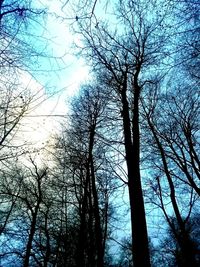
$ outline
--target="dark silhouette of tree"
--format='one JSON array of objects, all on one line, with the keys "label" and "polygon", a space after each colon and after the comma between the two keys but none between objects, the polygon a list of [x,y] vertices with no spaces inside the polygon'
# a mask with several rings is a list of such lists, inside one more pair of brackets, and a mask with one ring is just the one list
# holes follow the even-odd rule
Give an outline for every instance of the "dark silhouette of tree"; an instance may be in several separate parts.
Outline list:
[{"label": "dark silhouette of tree", "polygon": [[[198,159],[197,154],[198,146],[193,146],[194,139],[198,139],[198,134],[196,130],[196,125],[198,118],[198,98],[197,94],[191,95],[190,90],[185,89],[184,94],[178,89],[171,92],[169,91],[165,94],[155,94],[151,100],[151,104],[148,107],[143,104],[145,115],[153,140],[151,140],[151,153],[155,156],[150,156],[150,165],[155,178],[150,183],[156,195],[158,196],[160,203],[159,205],[163,211],[165,218],[179,245],[182,257],[182,262],[180,266],[187,266],[192,263],[193,266],[197,266],[192,241],[189,233],[187,230],[187,224],[198,200],[199,190],[197,183],[198,177],[198,172],[196,167],[198,164]],[[170,215],[171,211],[174,214],[176,225]],[[167,203],[170,200],[172,211],[169,210]],[[186,194],[183,201],[181,197],[182,194]],[[157,171],[154,173],[153,165]],[[162,106],[162,114],[159,113]]]},{"label": "dark silhouette of tree", "polygon": [[[35,203],[33,207],[31,206],[27,197],[28,196],[23,197],[25,196],[20,197],[25,203],[30,210],[31,214],[31,221],[28,239],[27,241],[25,253],[24,257],[24,261],[23,265],[24,267],[28,267],[31,255],[31,251],[33,244],[34,235],[36,230],[36,225],[39,209],[42,202],[42,183],[47,174],[47,170],[45,169],[41,171],[39,171],[37,166],[32,159],[31,161],[35,169],[35,173],[33,178],[35,178],[36,182],[33,189],[34,191],[33,195],[34,195],[36,199]],[[26,188],[27,192],[24,193],[28,195],[32,190],[30,189],[32,188]]]},{"label": "dark silhouette of tree", "polygon": [[106,150],[106,145],[101,140],[103,135],[102,130],[105,124],[104,115],[107,99],[103,92],[104,88],[97,84],[83,86],[80,92],[80,95],[72,100],[72,107],[69,125],[65,133],[65,137],[58,142],[60,149],[66,154],[61,154],[61,166],[65,165],[68,174],[68,178],[65,182],[70,191],[73,195],[74,209],[77,219],[76,223],[78,228],[78,237],[76,248],[76,266],[104,266],[104,256],[108,231],[109,197],[111,191],[112,183],[110,176],[110,168],[107,167]]},{"label": "dark silhouette of tree", "polygon": [[[23,266],[29,266],[33,260],[37,260],[37,255],[33,255],[32,248],[33,250],[34,245],[39,213],[41,212],[41,208],[44,202],[44,190],[46,187],[45,183],[47,182],[47,168],[42,169],[38,167],[34,160],[30,158],[31,165],[24,166],[24,168],[20,168],[13,169],[12,173],[5,171],[7,170],[1,172],[2,177],[1,188],[1,194],[4,198],[3,199],[5,207],[11,202],[12,210],[10,209],[10,215],[6,225],[5,225],[3,233],[4,237],[1,242],[5,242],[6,246],[1,248],[1,257],[5,260],[7,255],[16,255],[20,261]],[[19,245],[16,245],[17,240],[19,240]],[[8,261],[9,263],[9,256]]]},{"label": "dark silhouette of tree", "polygon": [[[147,231],[142,190],[140,168],[140,98],[147,84],[156,82],[152,74],[152,70],[161,60],[161,51],[165,40],[161,30],[158,25],[162,25],[163,17],[158,17],[153,11],[153,4],[148,3],[148,9],[144,3],[139,1],[135,2],[131,1],[124,2],[120,1],[118,4],[118,10],[116,14],[120,23],[120,27],[119,31],[123,34],[117,34],[117,31],[108,30],[108,25],[104,25],[100,22],[98,26],[94,25],[91,27],[85,22],[79,24],[84,43],[82,51],[85,56],[89,61],[100,80],[114,91],[117,107],[121,114],[121,125],[124,138],[123,139],[128,178],[128,184],[130,200],[133,246],[132,251],[134,256],[133,258],[135,266],[150,266]],[[149,20],[151,10],[155,15],[152,20]]]}]

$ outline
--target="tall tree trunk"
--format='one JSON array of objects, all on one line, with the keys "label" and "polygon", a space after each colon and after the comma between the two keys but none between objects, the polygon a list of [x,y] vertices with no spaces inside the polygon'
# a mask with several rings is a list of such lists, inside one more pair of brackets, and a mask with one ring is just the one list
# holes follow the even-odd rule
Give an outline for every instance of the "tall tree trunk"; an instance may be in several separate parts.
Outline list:
[{"label": "tall tree trunk", "polygon": [[45,227],[46,243],[46,250],[44,260],[44,267],[48,267],[48,263],[50,258],[51,252],[50,241],[50,237],[48,227],[48,210],[46,214],[44,214],[45,218]]},{"label": "tall tree trunk", "polygon": [[35,211],[31,210],[32,215],[32,219],[30,231],[26,248],[25,259],[24,257],[24,262],[23,266],[26,267],[30,266],[29,265],[29,262],[31,254],[32,244],[36,228],[36,226],[37,218],[41,202],[42,202],[42,196],[41,183],[42,179],[46,174],[46,170],[41,174],[43,175],[39,175],[37,168],[37,166],[32,162],[35,168],[36,173],[37,177],[37,191],[38,189],[37,202],[35,207]]},{"label": "tall tree trunk", "polygon": [[134,267],[140,267],[142,266],[147,267],[151,266],[150,262],[150,258],[148,244],[148,240],[146,220],[142,190],[140,172],[140,145],[139,122],[139,99],[140,89],[136,82],[134,84],[134,92],[133,115],[133,119],[132,124],[133,134],[131,131],[131,122],[129,112],[129,106],[126,93],[127,91],[127,77],[126,77],[123,85],[122,92],[122,113],[124,134],[125,146],[126,160],[128,175],[128,180],[129,194],[131,215],[132,237],[132,247],[133,259]]},{"label": "tall tree trunk", "polygon": [[29,262],[31,254],[32,244],[35,232],[36,226],[37,215],[39,208],[39,204],[37,204],[37,205],[34,212],[32,214],[32,219],[30,231],[27,244],[26,247],[26,251],[24,259],[24,263],[23,266],[25,267],[29,267]]},{"label": "tall tree trunk", "polygon": [[[76,263],[77,267],[85,267],[85,245],[87,240],[85,239],[87,238],[85,233],[86,231],[86,216],[87,194],[86,190],[88,189],[84,188],[84,193],[82,205],[80,203],[80,222],[79,235],[78,239],[79,238],[78,242],[77,251]],[[84,187],[86,186],[85,184]]]},{"label": "tall tree trunk", "polygon": [[108,232],[108,215],[109,199],[107,191],[105,194],[106,194],[105,197],[106,201],[105,199],[104,215],[105,213],[104,218],[104,231],[102,231],[103,245],[103,258],[104,256],[106,247],[106,243]]},{"label": "tall tree trunk", "polygon": [[97,190],[96,188],[94,171],[93,160],[92,159],[91,163],[92,185],[93,194],[94,202],[94,208],[95,226],[96,245],[97,247],[97,267],[103,267],[104,265],[104,259],[103,242],[102,231],[100,217],[99,207]]},{"label": "tall tree trunk", "polygon": [[88,242],[88,266],[92,266],[91,267],[95,266],[96,251],[95,246],[95,241],[94,222],[94,211],[92,191],[91,179],[90,170],[90,164],[88,159],[87,174],[87,178],[89,182],[88,185],[88,223],[88,235],[89,233]]},{"label": "tall tree trunk", "polygon": [[95,170],[94,171],[93,153],[94,139],[95,131],[95,124],[92,129],[91,127],[89,146],[89,158],[90,172],[91,178],[92,190],[94,205],[94,209],[95,229],[96,244],[97,254],[97,267],[102,267],[104,266],[103,251],[103,241],[101,225],[99,208],[98,197],[96,185]]}]

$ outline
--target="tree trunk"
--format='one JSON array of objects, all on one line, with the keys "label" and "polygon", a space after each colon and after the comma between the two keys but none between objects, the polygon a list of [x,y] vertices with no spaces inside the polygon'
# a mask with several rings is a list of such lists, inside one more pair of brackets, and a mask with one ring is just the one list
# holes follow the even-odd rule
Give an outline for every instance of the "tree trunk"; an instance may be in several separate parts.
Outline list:
[{"label": "tree trunk", "polygon": [[151,267],[150,258],[148,244],[148,240],[146,220],[145,213],[143,197],[141,184],[140,169],[140,145],[139,122],[139,98],[140,88],[134,83],[134,93],[133,114],[133,118],[132,125],[133,133],[131,133],[131,124],[129,112],[129,106],[126,93],[127,89],[127,77],[125,79],[122,90],[122,113],[124,134],[125,146],[126,160],[128,175],[128,181],[129,193],[131,216],[132,238],[132,247],[133,259],[134,267]]},{"label": "tree trunk", "polygon": [[46,243],[46,251],[44,259],[44,267],[48,267],[48,263],[50,258],[51,252],[50,241],[50,237],[48,227],[48,212],[44,215],[45,217],[45,227]]},{"label": "tree trunk", "polygon": [[97,267],[103,267],[104,265],[103,253],[102,232],[100,218],[99,205],[98,200],[98,196],[96,186],[96,182],[94,166],[93,159],[93,149],[94,141],[95,129],[95,125],[94,125],[90,132],[89,151],[89,159],[90,171],[92,186],[92,190],[94,205],[94,209],[95,229],[96,244],[97,254]]},{"label": "tree trunk", "polygon": [[80,207],[80,222],[79,237],[77,249],[77,254],[76,263],[77,267],[85,267],[85,258],[84,256],[86,240],[85,230],[86,226],[86,203],[87,201],[86,190],[84,187],[84,193],[82,207]]},{"label": "tree trunk", "polygon": [[32,244],[35,232],[36,226],[37,213],[39,208],[39,205],[37,205],[34,212],[33,213],[32,218],[31,227],[29,235],[27,244],[26,249],[25,257],[24,258],[24,262],[23,266],[25,267],[29,267],[29,262],[31,254]]},{"label": "tree trunk", "polygon": [[46,174],[46,169],[40,177],[38,173],[35,165],[37,177],[38,195],[37,203],[34,211],[32,209],[32,219],[30,231],[28,241],[26,248],[26,252],[24,260],[24,264],[23,265],[24,267],[28,267],[29,266],[29,262],[31,254],[32,244],[36,228],[36,225],[39,208],[42,200],[41,184],[41,180]]},{"label": "tree trunk", "polygon": [[94,168],[93,163],[93,159],[91,162],[92,186],[94,202],[94,209],[95,225],[96,247],[97,245],[97,267],[102,267],[104,266],[104,262],[103,255],[104,255],[103,248],[103,241],[101,224],[100,217],[99,207],[97,191],[95,181]]}]

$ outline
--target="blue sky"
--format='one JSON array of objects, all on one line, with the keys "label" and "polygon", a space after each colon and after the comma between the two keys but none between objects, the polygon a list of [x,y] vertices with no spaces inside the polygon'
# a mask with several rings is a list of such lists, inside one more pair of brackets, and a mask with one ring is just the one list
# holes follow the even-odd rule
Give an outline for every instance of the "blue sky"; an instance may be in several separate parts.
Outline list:
[{"label": "blue sky", "polygon": [[33,94],[38,91],[40,96],[38,103],[41,101],[28,115],[23,122],[26,126],[24,137],[25,139],[40,143],[45,143],[51,134],[56,133],[56,130],[59,129],[59,125],[63,118],[55,115],[66,115],[68,108],[67,104],[71,96],[73,96],[78,90],[81,84],[87,80],[89,76],[89,70],[83,59],[78,58],[74,55],[73,42],[79,42],[79,39],[70,32],[68,23],[55,16],[65,16],[61,10],[61,2],[53,0],[41,0],[41,8],[48,7],[48,15],[45,15],[44,18],[39,18],[32,22],[27,28],[27,32],[33,34],[28,37],[27,42],[31,43],[37,49],[50,56],[48,57],[38,57],[38,62],[30,71],[30,75],[22,72],[20,75],[22,84],[22,87],[27,86],[27,89],[33,92]]}]

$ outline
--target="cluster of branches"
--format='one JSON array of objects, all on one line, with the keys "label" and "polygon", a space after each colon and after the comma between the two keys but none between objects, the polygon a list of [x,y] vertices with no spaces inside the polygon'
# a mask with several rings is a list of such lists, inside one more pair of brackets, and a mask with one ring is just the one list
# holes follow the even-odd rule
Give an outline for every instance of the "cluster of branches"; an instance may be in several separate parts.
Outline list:
[{"label": "cluster of branches", "polygon": [[[0,0],[0,37],[1,41],[0,52],[0,71],[1,75],[0,84],[0,162],[0,185],[1,189],[0,198],[0,260],[0,266],[23,266],[29,266],[29,259],[32,254],[32,248],[33,238],[36,230],[36,226],[35,222],[38,216],[41,204],[45,206],[44,213],[45,214],[44,223],[46,223],[48,211],[48,201],[44,203],[43,199],[44,193],[42,191],[47,180],[47,167],[39,168],[32,157],[27,162],[24,157],[22,166],[17,164],[19,158],[35,149],[27,145],[32,141],[25,142],[23,137],[24,133],[24,118],[43,100],[41,96],[41,90],[36,87],[32,88],[30,72],[36,67],[37,59],[42,55],[37,48],[37,42],[36,37],[32,31],[32,27],[35,23],[39,25],[40,18],[45,12],[33,7],[33,1],[22,1]],[[48,248],[45,256],[48,258]],[[47,267],[47,258],[44,261]]]},{"label": "cluster of branches", "polygon": [[19,130],[20,123],[34,105],[39,103],[39,99],[37,95],[40,89],[36,88],[33,90],[29,85],[31,78],[24,71],[30,72],[34,62],[36,65],[36,57],[41,55],[33,45],[31,31],[28,31],[28,27],[35,21],[36,16],[43,14],[43,11],[37,9],[32,7],[32,1],[21,1],[19,4],[17,1],[1,0],[0,3],[0,38],[1,42],[0,49],[0,71],[1,75],[0,84],[0,136],[1,134],[0,141],[0,161],[5,163],[6,160],[13,157],[16,157],[24,152],[25,148],[21,146],[22,140],[18,142],[13,140]]}]

